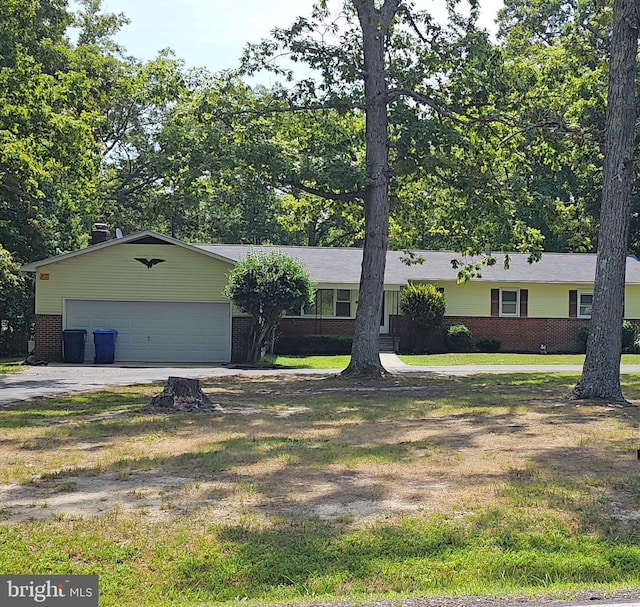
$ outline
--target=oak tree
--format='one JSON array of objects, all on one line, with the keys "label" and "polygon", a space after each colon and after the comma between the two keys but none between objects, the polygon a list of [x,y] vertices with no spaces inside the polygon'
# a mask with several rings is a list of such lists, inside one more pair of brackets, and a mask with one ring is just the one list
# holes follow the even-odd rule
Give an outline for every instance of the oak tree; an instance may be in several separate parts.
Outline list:
[{"label": "oak tree", "polygon": [[614,0],[605,139],[604,174],[593,305],[585,360],[582,375],[572,394],[573,398],[597,398],[624,401],[620,383],[620,364],[622,349],[622,337],[620,329],[624,315],[624,296],[626,261],[631,213],[632,194],[635,180],[634,152],[637,114],[636,85],[638,38],[640,34],[640,6],[636,0]]}]

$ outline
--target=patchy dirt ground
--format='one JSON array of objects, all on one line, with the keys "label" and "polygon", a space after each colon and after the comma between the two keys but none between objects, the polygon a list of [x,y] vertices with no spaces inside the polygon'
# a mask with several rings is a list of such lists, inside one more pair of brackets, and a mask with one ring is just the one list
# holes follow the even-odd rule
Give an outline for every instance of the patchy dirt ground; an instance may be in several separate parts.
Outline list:
[{"label": "patchy dirt ground", "polygon": [[[309,515],[356,524],[392,514],[443,511],[456,516],[480,504],[523,504],[555,510],[559,516],[572,517],[577,510],[606,512],[624,526],[638,524],[640,495],[638,451],[640,415],[636,406],[621,408],[601,403],[566,401],[567,387],[560,383],[540,385],[526,379],[406,377],[347,385],[342,380],[299,377],[222,379],[203,385],[213,402],[222,405],[222,412],[160,415],[144,411],[144,405],[160,388],[119,389],[62,401],[42,400],[2,408],[0,418],[5,421],[0,439],[0,458],[3,463],[0,490],[0,520],[17,521],[64,516],[97,516],[111,511],[140,512],[155,519],[197,513],[220,522],[285,515]],[[42,408],[52,411],[43,418],[32,414]],[[94,412],[101,401],[110,403],[103,412]]]}]

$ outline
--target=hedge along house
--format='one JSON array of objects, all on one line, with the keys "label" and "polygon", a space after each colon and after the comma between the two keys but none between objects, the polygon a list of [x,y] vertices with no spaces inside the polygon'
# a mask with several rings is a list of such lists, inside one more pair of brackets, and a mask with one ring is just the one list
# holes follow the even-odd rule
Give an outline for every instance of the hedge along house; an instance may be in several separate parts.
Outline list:
[{"label": "hedge along house", "polygon": [[[62,360],[62,330],[67,329],[87,329],[88,335],[84,360],[93,360],[92,330],[109,328],[117,330],[116,362],[175,362],[208,363],[241,362],[244,357],[250,321],[223,295],[230,268],[251,251],[281,250],[302,262],[317,286],[315,301],[303,310],[290,310],[279,326],[281,335],[353,334],[357,306],[362,249],[273,246],[189,244],[148,230],[117,239],[98,242],[84,249],[25,265],[22,270],[36,274],[35,356],[50,361]],[[540,262],[529,264],[525,254],[511,254],[510,270],[502,268],[502,256],[497,254],[497,264],[482,270],[482,276],[460,284],[450,261],[458,256],[451,252],[419,251],[423,264],[406,265],[403,252],[388,252],[380,330],[381,336],[390,335],[396,348],[411,348],[414,329],[399,313],[399,293],[409,281],[433,282],[443,290],[447,301],[445,322],[464,322],[477,338],[490,337],[501,339],[503,351],[537,351],[543,342],[550,352],[578,351],[578,328],[589,320],[595,270],[595,254],[567,254],[545,253]],[[640,319],[640,261],[628,257],[625,318]]]}]

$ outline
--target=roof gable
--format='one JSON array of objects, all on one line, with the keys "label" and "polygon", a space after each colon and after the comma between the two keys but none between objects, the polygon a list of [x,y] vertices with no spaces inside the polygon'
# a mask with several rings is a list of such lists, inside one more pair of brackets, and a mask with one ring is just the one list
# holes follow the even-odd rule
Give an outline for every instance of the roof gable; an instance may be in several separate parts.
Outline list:
[{"label": "roof gable", "polygon": [[178,246],[199,254],[205,255],[232,265],[234,260],[225,257],[216,252],[206,250],[200,247],[194,246],[174,238],[149,230],[138,232],[119,238],[109,240],[74,251],[26,264],[19,269],[25,272],[35,272],[40,268],[49,264],[56,263],[70,259],[80,255],[91,254],[110,247],[131,244],[157,244]]}]

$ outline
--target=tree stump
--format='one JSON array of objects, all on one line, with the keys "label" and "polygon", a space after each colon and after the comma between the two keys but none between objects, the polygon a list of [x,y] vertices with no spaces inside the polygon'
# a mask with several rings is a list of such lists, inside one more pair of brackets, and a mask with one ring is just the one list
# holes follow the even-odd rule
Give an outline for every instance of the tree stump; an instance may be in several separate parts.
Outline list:
[{"label": "tree stump", "polygon": [[154,397],[148,405],[148,409],[158,409],[185,412],[204,412],[219,411],[223,409],[217,404],[212,404],[209,398],[202,390],[200,380],[196,379],[170,376],[167,381],[162,392]]}]

